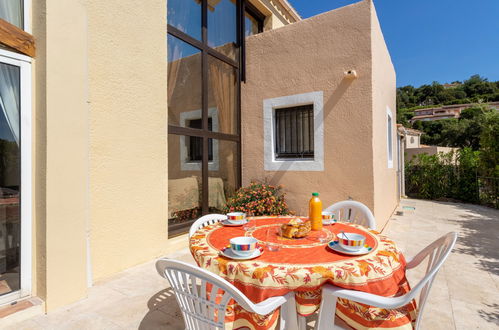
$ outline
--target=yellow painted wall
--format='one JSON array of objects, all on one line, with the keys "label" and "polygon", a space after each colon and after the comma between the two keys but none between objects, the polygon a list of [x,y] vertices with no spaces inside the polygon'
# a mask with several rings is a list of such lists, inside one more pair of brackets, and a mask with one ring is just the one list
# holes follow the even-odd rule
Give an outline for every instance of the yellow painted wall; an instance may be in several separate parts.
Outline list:
[{"label": "yellow painted wall", "polygon": [[47,310],[51,310],[84,297],[86,293],[86,259],[85,232],[88,216],[88,133],[87,74],[86,13],[83,2],[74,0],[63,1],[53,0],[47,0],[33,3],[33,33],[37,42],[37,56],[34,62],[34,73],[33,96],[35,108],[33,118],[34,134],[34,159],[33,163],[34,181],[34,233],[33,256],[35,260],[34,277],[35,281],[34,292],[45,300]]},{"label": "yellow painted wall", "polygon": [[[373,148],[375,157],[373,158],[374,182],[374,213],[377,220],[378,229],[381,229],[386,223],[398,204],[399,198],[398,194],[397,165],[397,153],[396,104],[396,75],[377,17],[375,8],[373,3],[369,1],[371,8],[371,34],[372,56],[372,87],[373,109],[372,113],[373,129]],[[387,126],[387,107],[390,108],[392,115],[392,133],[393,167],[388,169]]]},{"label": "yellow painted wall", "polygon": [[168,250],[167,231],[167,102],[166,4],[164,0],[151,0],[140,4],[131,0],[88,0],[88,23],[90,118],[90,161],[91,255],[94,280],[98,280],[137,264],[150,260],[163,254]]}]

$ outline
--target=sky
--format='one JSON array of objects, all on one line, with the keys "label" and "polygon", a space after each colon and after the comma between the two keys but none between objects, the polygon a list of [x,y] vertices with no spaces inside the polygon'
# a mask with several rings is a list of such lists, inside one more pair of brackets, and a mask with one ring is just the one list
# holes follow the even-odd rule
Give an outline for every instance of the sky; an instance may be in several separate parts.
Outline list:
[{"label": "sky", "polygon": [[[434,80],[441,83],[467,80],[472,74],[478,74],[492,81],[499,81],[499,0],[374,0],[378,17],[397,75],[397,86],[431,84]],[[304,19],[333,9],[354,3],[359,0],[288,0]]]}]

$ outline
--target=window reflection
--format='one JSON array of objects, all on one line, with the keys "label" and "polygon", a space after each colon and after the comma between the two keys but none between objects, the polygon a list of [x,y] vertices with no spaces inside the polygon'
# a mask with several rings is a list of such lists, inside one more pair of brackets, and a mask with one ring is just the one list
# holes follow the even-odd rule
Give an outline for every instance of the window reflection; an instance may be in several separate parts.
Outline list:
[{"label": "window reflection", "polygon": [[235,68],[213,57],[209,56],[209,87],[208,96],[209,108],[217,108],[218,119],[219,123],[218,127],[213,126],[213,131],[231,134],[237,134],[237,109],[236,105],[237,95],[237,77]]},{"label": "window reflection", "polygon": [[20,68],[0,62],[0,295],[19,290],[20,270],[20,158],[20,124],[19,120],[20,114]]},{"label": "window reflection", "polygon": [[201,1],[193,0],[167,0],[167,23],[196,39],[201,40]]},{"label": "window reflection", "polygon": [[221,140],[214,140],[219,146],[219,151],[217,155],[219,167],[218,168],[209,170],[209,176],[208,195],[210,211],[220,211],[216,213],[222,212],[226,205],[227,200],[232,196],[237,188],[238,176],[238,169],[237,144],[236,142]]},{"label": "window reflection", "polygon": [[194,111],[198,111],[201,119],[202,98],[201,73],[201,51],[198,49],[168,34],[168,93],[168,121],[170,125],[182,126],[186,126],[185,120],[182,120],[183,113]]},{"label": "window reflection", "polygon": [[246,37],[252,35],[262,32],[263,25],[262,21],[258,19],[250,13],[246,11],[245,14],[245,35]]},{"label": "window reflection", "polygon": [[208,16],[208,45],[223,54],[233,59],[237,59],[237,31],[236,8],[236,2],[229,0],[221,0],[219,1],[209,1]]},{"label": "window reflection", "polygon": [[0,18],[20,28],[20,29],[24,29],[23,22],[23,0],[0,0]]}]

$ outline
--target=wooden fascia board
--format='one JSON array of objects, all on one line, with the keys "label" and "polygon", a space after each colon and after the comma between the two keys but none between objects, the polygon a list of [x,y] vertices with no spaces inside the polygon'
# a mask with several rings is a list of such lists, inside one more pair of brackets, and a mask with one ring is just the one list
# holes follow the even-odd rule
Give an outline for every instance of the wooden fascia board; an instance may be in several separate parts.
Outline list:
[{"label": "wooden fascia board", "polygon": [[26,32],[14,25],[0,18],[0,43],[14,49],[23,54],[31,57],[35,57],[36,50],[34,37],[30,34]]}]

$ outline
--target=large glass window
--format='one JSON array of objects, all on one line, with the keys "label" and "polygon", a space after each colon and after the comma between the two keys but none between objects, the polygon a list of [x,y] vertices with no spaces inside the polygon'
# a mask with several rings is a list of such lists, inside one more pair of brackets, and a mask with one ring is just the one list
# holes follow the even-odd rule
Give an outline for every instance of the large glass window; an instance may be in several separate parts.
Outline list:
[{"label": "large glass window", "polygon": [[201,50],[173,36],[168,35],[168,88],[168,124],[186,127],[185,114],[194,111],[198,112],[198,117],[201,118],[202,96]]},{"label": "large glass window", "polygon": [[[240,136],[239,130],[240,68],[241,70],[239,51],[242,38],[242,18],[236,13],[242,13],[242,0],[168,0],[168,100],[169,208],[169,236],[180,234],[187,231],[194,220],[204,214],[223,211],[226,201],[240,184]],[[196,30],[204,33],[196,34]]]},{"label": "large glass window", "polygon": [[201,22],[201,14],[202,12],[201,1],[193,0],[167,0],[167,20],[168,24],[196,39],[201,40],[202,33]]},{"label": "large glass window", "polygon": [[2,63],[0,57],[0,296],[20,289],[20,231],[21,227],[20,208],[20,67]]},{"label": "large glass window", "polygon": [[232,0],[221,0],[217,1],[208,1],[209,8],[208,13],[208,46],[213,48],[217,51],[235,60],[238,55],[237,52],[238,48],[237,43],[237,13],[236,2]]},{"label": "large glass window", "polygon": [[219,124],[213,131],[231,134],[238,134],[237,129],[237,98],[238,86],[237,69],[230,65],[209,55],[208,60],[209,73],[208,96],[209,107],[217,109],[219,120]]}]

